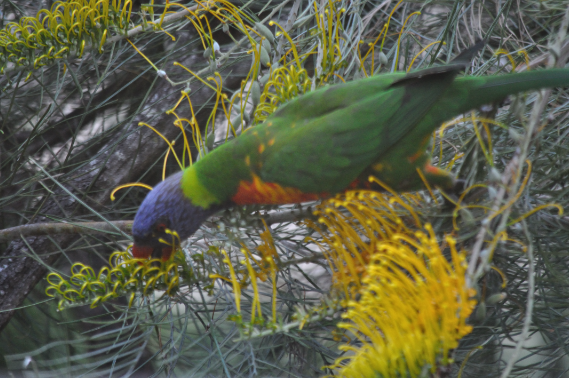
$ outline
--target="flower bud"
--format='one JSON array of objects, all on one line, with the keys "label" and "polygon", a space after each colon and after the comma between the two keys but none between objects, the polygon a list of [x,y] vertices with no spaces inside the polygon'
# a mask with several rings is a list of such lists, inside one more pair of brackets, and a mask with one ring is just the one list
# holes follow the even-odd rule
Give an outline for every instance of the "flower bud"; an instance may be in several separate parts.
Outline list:
[{"label": "flower bud", "polygon": [[211,133],[207,135],[206,140],[206,148],[207,146],[208,150],[212,150],[213,149],[213,145],[215,141],[215,136],[213,132],[213,130]]},{"label": "flower bud", "polygon": [[265,26],[261,23],[257,22],[256,24],[255,22],[255,29],[264,37],[268,39],[270,43],[274,43],[274,36],[270,30]]},{"label": "flower bud", "polygon": [[269,54],[266,49],[262,46],[261,45],[260,54],[260,60],[262,65],[266,67],[268,66],[270,62],[270,58]]},{"label": "flower bud", "polygon": [[207,59],[210,57],[211,57],[212,51],[211,47],[209,45],[204,52],[203,55],[204,58]]},{"label": "flower bud", "polygon": [[234,127],[232,128],[237,128],[241,126],[242,119],[241,114],[238,114],[237,116],[232,119],[231,120],[231,125]]},{"label": "flower bud", "polygon": [[461,208],[459,211],[460,214],[462,219],[465,223],[468,226],[472,226],[475,224],[475,220],[472,214],[469,210],[465,208]]},{"label": "flower bud", "polygon": [[381,50],[378,55],[378,59],[381,65],[387,65],[388,63],[388,59],[386,55]]},{"label": "flower bud", "polygon": [[486,304],[491,306],[503,301],[504,300],[507,298],[507,294],[505,293],[498,293],[493,295],[492,295],[485,300],[485,302]]},{"label": "flower bud", "polygon": [[259,82],[255,80],[255,81],[252,82],[251,89],[251,99],[253,107],[256,107],[260,102],[261,93],[260,88]]},{"label": "flower bud", "polygon": [[270,73],[266,73],[261,77],[259,81],[260,81],[261,86],[265,87],[264,86],[266,85],[270,78]]},{"label": "flower bud", "polygon": [[481,321],[485,319],[486,318],[487,310],[486,304],[484,302],[480,302],[476,310],[475,315],[475,319],[479,321]]},{"label": "flower bud", "polygon": [[263,39],[262,41],[262,45],[264,49],[265,48],[268,52],[270,52],[272,48],[271,45],[267,39]]}]

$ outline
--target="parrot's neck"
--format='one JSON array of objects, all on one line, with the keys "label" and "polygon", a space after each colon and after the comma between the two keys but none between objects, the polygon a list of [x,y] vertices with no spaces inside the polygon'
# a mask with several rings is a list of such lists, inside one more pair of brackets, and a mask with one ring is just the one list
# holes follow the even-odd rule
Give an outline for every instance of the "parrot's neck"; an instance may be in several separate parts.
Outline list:
[{"label": "parrot's neck", "polygon": [[200,181],[197,174],[196,168],[197,162],[191,166],[185,169],[181,178],[181,186],[184,196],[191,201],[193,205],[200,207],[204,209],[208,209],[213,206],[220,205],[224,202],[219,199],[208,190]]}]

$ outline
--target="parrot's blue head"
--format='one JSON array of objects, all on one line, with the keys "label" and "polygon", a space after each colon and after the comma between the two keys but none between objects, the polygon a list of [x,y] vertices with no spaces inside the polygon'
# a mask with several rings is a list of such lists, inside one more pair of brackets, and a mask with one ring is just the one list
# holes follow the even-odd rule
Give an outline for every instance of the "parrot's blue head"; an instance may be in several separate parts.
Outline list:
[{"label": "parrot's blue head", "polygon": [[194,205],[184,196],[181,186],[182,172],[178,172],[163,181],[147,194],[135,217],[132,229],[134,241],[132,251],[134,258],[160,258],[167,261],[172,251],[173,242],[178,243],[169,231],[176,231],[182,241],[192,235],[208,217],[222,208],[221,206],[213,207],[206,209]]}]

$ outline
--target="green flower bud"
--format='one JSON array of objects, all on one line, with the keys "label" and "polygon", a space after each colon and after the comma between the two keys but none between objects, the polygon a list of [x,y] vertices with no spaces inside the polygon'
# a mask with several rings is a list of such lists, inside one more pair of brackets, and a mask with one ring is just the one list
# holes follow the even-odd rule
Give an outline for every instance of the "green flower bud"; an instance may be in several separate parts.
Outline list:
[{"label": "green flower bud", "polygon": [[381,65],[387,65],[388,61],[387,57],[381,50],[378,55],[378,59]]},{"label": "green flower bud", "polygon": [[505,293],[499,293],[492,295],[486,299],[485,303],[491,306],[503,301],[504,300],[507,298],[507,294]]},{"label": "green flower bud", "polygon": [[269,54],[266,49],[262,46],[261,45],[260,54],[260,60],[262,65],[266,67],[268,66],[270,62],[270,58]]},{"label": "green flower bud", "polygon": [[475,319],[479,321],[481,321],[485,319],[486,318],[487,310],[486,304],[484,302],[480,302],[476,310],[475,315]]},{"label": "green flower bud", "polygon": [[268,52],[270,52],[272,48],[271,45],[267,39],[263,39],[262,41],[262,45],[264,49],[265,48]]},{"label": "green flower bud", "polygon": [[260,103],[261,92],[259,82],[255,80],[255,81],[252,82],[251,89],[251,100],[254,108],[255,107]]},{"label": "green flower bud", "polygon": [[242,119],[241,114],[238,114],[237,116],[232,119],[231,120],[231,124],[235,129],[240,127],[241,125]]},{"label": "green flower bud", "polygon": [[207,58],[211,57],[212,53],[212,49],[209,45],[205,51],[204,51],[203,56],[205,59],[209,59]]},{"label": "green flower bud", "polygon": [[270,30],[265,26],[261,23],[258,22],[255,24],[255,28],[263,37],[267,38],[270,43],[274,43],[274,36]]},{"label": "green flower bud", "polygon": [[215,136],[213,132],[213,131],[207,135],[206,140],[206,146],[208,150],[212,150],[213,149],[213,145],[215,141]]},{"label": "green flower bud", "polygon": [[472,226],[475,224],[475,220],[472,214],[469,210],[465,208],[461,208],[459,211],[460,214],[462,219],[465,223],[468,226]]},{"label": "green flower bud", "polygon": [[260,81],[260,84],[263,88],[266,85],[270,78],[270,73],[267,73],[263,75],[259,81]]}]

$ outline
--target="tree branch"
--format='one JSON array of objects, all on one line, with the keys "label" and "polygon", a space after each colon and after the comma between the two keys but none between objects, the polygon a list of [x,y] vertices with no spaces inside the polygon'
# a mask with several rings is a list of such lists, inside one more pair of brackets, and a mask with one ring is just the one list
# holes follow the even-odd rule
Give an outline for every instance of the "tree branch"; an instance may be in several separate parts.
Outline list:
[{"label": "tree branch", "polygon": [[[78,222],[74,223],[56,222],[28,224],[0,230],[0,242],[3,242],[21,237],[53,235],[100,235],[104,234],[116,236],[121,234],[116,229],[128,234],[131,233],[133,220],[125,220],[123,221],[95,222]],[[305,209],[296,209],[291,211],[271,213],[262,217],[268,225],[289,222],[299,221],[307,217],[311,216],[311,212]],[[213,219],[209,222],[215,222],[220,219]]]}]

